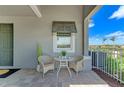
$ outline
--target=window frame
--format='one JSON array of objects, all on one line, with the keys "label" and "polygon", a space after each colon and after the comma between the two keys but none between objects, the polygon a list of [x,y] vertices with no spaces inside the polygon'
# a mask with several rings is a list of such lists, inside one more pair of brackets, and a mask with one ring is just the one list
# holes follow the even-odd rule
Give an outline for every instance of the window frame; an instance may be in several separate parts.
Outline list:
[{"label": "window frame", "polygon": [[71,48],[57,48],[57,32],[54,32],[53,35],[53,52],[57,53],[62,51],[63,50],[68,51],[66,52],[74,53],[75,51],[75,33],[71,33]]}]

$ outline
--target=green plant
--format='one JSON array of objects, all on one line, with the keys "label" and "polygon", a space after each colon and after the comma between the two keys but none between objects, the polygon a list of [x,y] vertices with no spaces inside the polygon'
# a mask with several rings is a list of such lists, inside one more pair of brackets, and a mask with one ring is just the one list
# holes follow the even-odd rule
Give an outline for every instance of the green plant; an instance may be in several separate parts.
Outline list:
[{"label": "green plant", "polygon": [[67,52],[65,51],[61,51],[61,55],[64,56],[66,56]]},{"label": "green plant", "polygon": [[[42,48],[38,43],[37,45],[37,58],[40,56],[42,56]],[[38,60],[38,64],[41,64],[39,62]]]}]

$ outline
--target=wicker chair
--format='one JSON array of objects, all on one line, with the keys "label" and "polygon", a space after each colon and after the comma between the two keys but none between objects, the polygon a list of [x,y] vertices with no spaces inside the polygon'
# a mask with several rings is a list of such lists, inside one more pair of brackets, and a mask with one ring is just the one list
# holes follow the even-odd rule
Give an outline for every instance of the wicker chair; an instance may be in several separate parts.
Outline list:
[{"label": "wicker chair", "polygon": [[76,56],[76,58],[75,56],[71,62],[69,62],[69,68],[74,69],[72,70],[76,71],[77,76],[79,72],[83,70],[84,63],[83,65],[84,60],[83,56]]},{"label": "wicker chair", "polygon": [[45,56],[40,56],[39,55],[38,60],[40,64],[40,70],[43,74],[43,78],[44,78],[44,74],[50,70],[54,70],[54,59],[52,57],[44,55]]}]

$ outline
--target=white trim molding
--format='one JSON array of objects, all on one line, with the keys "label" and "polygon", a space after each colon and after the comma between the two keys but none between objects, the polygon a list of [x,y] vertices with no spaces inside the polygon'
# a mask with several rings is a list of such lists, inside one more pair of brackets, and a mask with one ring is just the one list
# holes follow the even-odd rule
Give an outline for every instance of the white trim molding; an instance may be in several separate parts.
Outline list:
[{"label": "white trim molding", "polygon": [[102,5],[97,5],[89,14],[85,19],[85,20],[90,19],[100,8],[101,10]]}]

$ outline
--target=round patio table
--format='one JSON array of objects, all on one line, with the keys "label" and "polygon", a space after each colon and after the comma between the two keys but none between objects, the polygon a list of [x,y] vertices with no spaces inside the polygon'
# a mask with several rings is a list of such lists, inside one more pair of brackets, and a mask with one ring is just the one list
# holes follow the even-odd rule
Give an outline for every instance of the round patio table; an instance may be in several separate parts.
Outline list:
[{"label": "round patio table", "polygon": [[67,68],[68,71],[70,75],[70,78],[72,76],[71,73],[69,66],[69,62],[72,61],[72,57],[56,57],[55,60],[58,61],[59,61],[59,67],[57,73],[57,77],[58,79],[58,75],[59,73],[61,68]]}]

